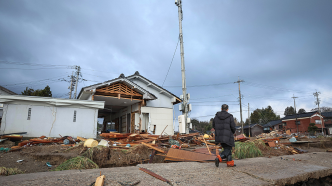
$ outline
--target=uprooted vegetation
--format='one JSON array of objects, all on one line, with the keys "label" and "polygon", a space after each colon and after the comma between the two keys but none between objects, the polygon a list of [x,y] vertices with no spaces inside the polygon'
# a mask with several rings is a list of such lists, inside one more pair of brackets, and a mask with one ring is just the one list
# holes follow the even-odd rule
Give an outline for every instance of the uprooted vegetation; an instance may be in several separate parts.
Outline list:
[{"label": "uprooted vegetation", "polygon": [[99,166],[91,160],[88,158],[80,156],[73,158],[66,161],[61,164],[55,169],[53,170],[56,171],[68,170],[77,169],[94,169],[99,168]]},{"label": "uprooted vegetation", "polygon": [[256,141],[237,142],[235,143],[235,147],[234,154],[235,158],[241,159],[258,157],[262,156],[262,152],[261,151],[258,147],[258,146],[262,146],[260,147],[265,148],[265,146],[264,142],[260,140],[256,140]]},{"label": "uprooted vegetation", "polygon": [[9,175],[21,174],[25,172],[17,168],[12,168],[0,167],[0,175],[8,176]]}]

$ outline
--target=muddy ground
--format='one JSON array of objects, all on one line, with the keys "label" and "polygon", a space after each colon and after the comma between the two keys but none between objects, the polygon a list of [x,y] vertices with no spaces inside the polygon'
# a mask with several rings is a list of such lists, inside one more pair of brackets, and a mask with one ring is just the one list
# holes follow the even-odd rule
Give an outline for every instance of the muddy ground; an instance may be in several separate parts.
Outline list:
[{"label": "muddy ground", "polygon": [[[148,161],[152,152],[153,151],[142,145],[136,148],[135,147],[128,150],[111,150],[108,148],[94,148],[94,154],[88,154],[87,151],[88,149],[83,147],[83,145],[76,147],[70,147],[64,146],[57,144],[51,145],[41,145],[28,147],[24,148],[19,151],[7,152],[0,152],[0,167],[14,168],[18,168],[26,173],[43,172],[50,171],[54,169],[62,163],[67,160],[79,156],[85,156],[91,158],[100,168],[104,168],[126,166],[134,166],[140,163]],[[160,156],[154,156],[153,163],[159,163],[164,161],[164,157]],[[46,162],[52,165],[52,167],[47,166]],[[17,161],[19,160],[24,160],[18,163]],[[126,152],[127,154],[123,153]]]},{"label": "muddy ground", "polygon": [[[0,151],[0,167],[17,168],[27,173],[40,172],[46,172],[52,170],[65,161],[83,154],[87,150],[82,146],[75,148],[59,145],[61,144],[54,144],[52,145],[39,145],[25,148],[19,151],[9,152],[5,153]],[[132,166],[138,163],[147,162],[152,152],[152,150],[142,147],[133,151],[127,150],[109,150],[97,151],[93,157],[93,161],[103,168],[119,166]],[[294,144],[291,146],[300,148],[309,152],[323,152],[332,148],[332,141],[330,140],[319,141],[319,139],[314,139],[315,143]],[[264,157],[280,156],[292,154],[285,150],[266,147],[268,148],[261,149]],[[164,157],[159,156],[155,156],[153,160],[154,163],[158,163],[163,162]],[[0,145],[0,147],[13,146],[13,142],[7,142]],[[130,158],[124,156],[122,151],[126,151],[130,152]],[[47,167],[46,162],[50,163],[52,167]],[[136,158],[136,157],[139,152],[141,154]],[[18,163],[17,160],[24,160]],[[122,162],[118,163],[120,158]]]}]

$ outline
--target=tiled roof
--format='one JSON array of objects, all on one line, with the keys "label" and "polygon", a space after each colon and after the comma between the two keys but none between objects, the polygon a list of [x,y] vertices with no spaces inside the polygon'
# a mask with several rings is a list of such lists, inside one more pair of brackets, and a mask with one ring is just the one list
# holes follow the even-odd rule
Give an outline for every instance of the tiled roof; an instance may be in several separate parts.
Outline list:
[{"label": "tiled roof", "polygon": [[271,121],[264,125],[262,126],[267,127],[271,127],[276,125],[282,123],[282,122],[281,118],[280,120],[275,120]]},{"label": "tiled roof", "polygon": [[295,118],[299,118],[310,117],[316,113],[316,111],[314,112],[309,112],[300,114],[288,115],[283,118],[282,119],[282,120],[286,120]]},{"label": "tiled roof", "polygon": [[[246,125],[242,128],[244,129],[248,129],[249,127],[250,126],[250,128],[252,128],[256,125],[260,126],[261,128],[262,126],[258,124],[251,124],[249,125]],[[241,129],[241,126],[236,126],[238,127],[234,127],[237,129]]]},{"label": "tiled roof", "polygon": [[0,90],[5,92],[9,94],[10,95],[18,95],[16,93],[9,90],[1,86],[0,85]]},{"label": "tiled roof", "polygon": [[145,79],[159,88],[167,92],[173,96],[179,99],[180,101],[181,99],[174,94],[165,89],[157,84],[148,79],[141,75],[140,75],[138,71],[136,71],[133,75],[129,76],[127,76],[127,78],[131,78],[135,76],[139,76]]},{"label": "tiled roof", "polygon": [[322,116],[327,117],[332,117],[332,112],[322,112],[322,114],[321,112]]},{"label": "tiled roof", "polygon": [[113,81],[113,82],[117,80],[123,79],[124,81],[128,81],[141,89],[150,94],[157,99],[157,97],[156,96],[145,89],[141,87],[129,79],[127,79],[122,73],[119,77],[111,80],[106,81],[102,83],[99,83],[84,87],[83,87],[77,97],[78,98],[79,98],[85,88],[87,88],[100,85],[101,86],[105,84]]}]

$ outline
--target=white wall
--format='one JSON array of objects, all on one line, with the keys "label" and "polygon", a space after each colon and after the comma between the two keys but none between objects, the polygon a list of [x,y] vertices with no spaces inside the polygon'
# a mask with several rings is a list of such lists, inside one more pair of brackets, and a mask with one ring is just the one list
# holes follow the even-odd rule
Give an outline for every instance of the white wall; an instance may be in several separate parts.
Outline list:
[{"label": "white wall", "polygon": [[[39,137],[43,135],[50,137],[60,137],[59,134],[63,136],[71,136],[75,138],[78,136],[82,137],[91,138],[95,138],[97,130],[97,123],[98,109],[88,108],[72,108],[49,106],[26,105],[4,104],[4,110],[0,132],[1,131],[2,134],[6,133],[23,132],[28,132],[23,137]],[[31,110],[31,116],[30,120],[27,120],[29,107]],[[76,117],[76,122],[73,122],[74,110],[78,111],[77,112]]]},{"label": "white wall", "polygon": [[144,89],[155,95],[158,98],[155,100],[151,100],[146,102],[146,106],[151,107],[156,107],[169,108],[173,108],[172,98],[164,94],[160,94],[160,90],[155,90],[157,89],[153,88],[152,89],[153,85],[148,87],[145,83],[138,79],[131,79],[131,81],[132,81]]},{"label": "white wall", "polygon": [[148,113],[150,114],[151,122],[150,130],[153,131],[153,126],[156,125],[156,130],[155,134],[158,135],[162,134],[161,133],[164,129],[167,125],[167,127],[165,130],[165,131],[168,135],[172,135],[174,134],[173,127],[173,109],[165,108],[144,107],[142,107],[142,108],[142,113]]},{"label": "white wall", "polygon": [[9,93],[2,91],[0,88],[0,95],[10,95],[12,94],[7,94]]}]

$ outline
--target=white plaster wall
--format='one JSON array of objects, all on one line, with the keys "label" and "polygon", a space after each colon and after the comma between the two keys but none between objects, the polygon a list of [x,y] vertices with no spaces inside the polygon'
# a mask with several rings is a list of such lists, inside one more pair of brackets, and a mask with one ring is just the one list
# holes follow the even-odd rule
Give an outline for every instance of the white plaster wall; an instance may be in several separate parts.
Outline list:
[{"label": "white plaster wall", "polygon": [[148,113],[150,114],[151,122],[151,126],[150,130],[153,131],[153,125],[156,125],[156,130],[155,134],[159,136],[164,129],[167,125],[167,127],[165,130],[165,132],[169,135],[174,135],[173,126],[173,109],[165,108],[144,107],[142,107],[142,108],[142,113]]},{"label": "white plaster wall", "polygon": [[12,94],[8,94],[8,93],[1,90],[0,91],[0,95],[10,95]]},{"label": "white plaster wall", "polygon": [[166,96],[165,94],[160,94],[160,90],[155,90],[157,89],[151,88],[154,86],[149,86],[149,87],[143,82],[137,79],[131,79],[131,81],[132,81],[144,89],[155,95],[158,99],[154,100],[151,100],[146,102],[146,106],[151,107],[156,107],[169,108],[173,108],[173,103],[171,102],[173,97]]},{"label": "white plaster wall", "polygon": [[[43,135],[50,137],[60,137],[59,134],[63,136],[71,136],[76,138],[77,136],[89,138],[96,138],[98,109],[73,108],[59,107],[44,106],[28,105],[24,105],[4,104],[4,112],[2,120],[1,129],[0,128],[1,133],[26,132],[28,133],[23,137],[39,137]],[[31,110],[31,116],[30,120],[27,120],[29,107]],[[74,110],[78,111],[77,112],[76,117],[76,122],[73,122]]]}]

